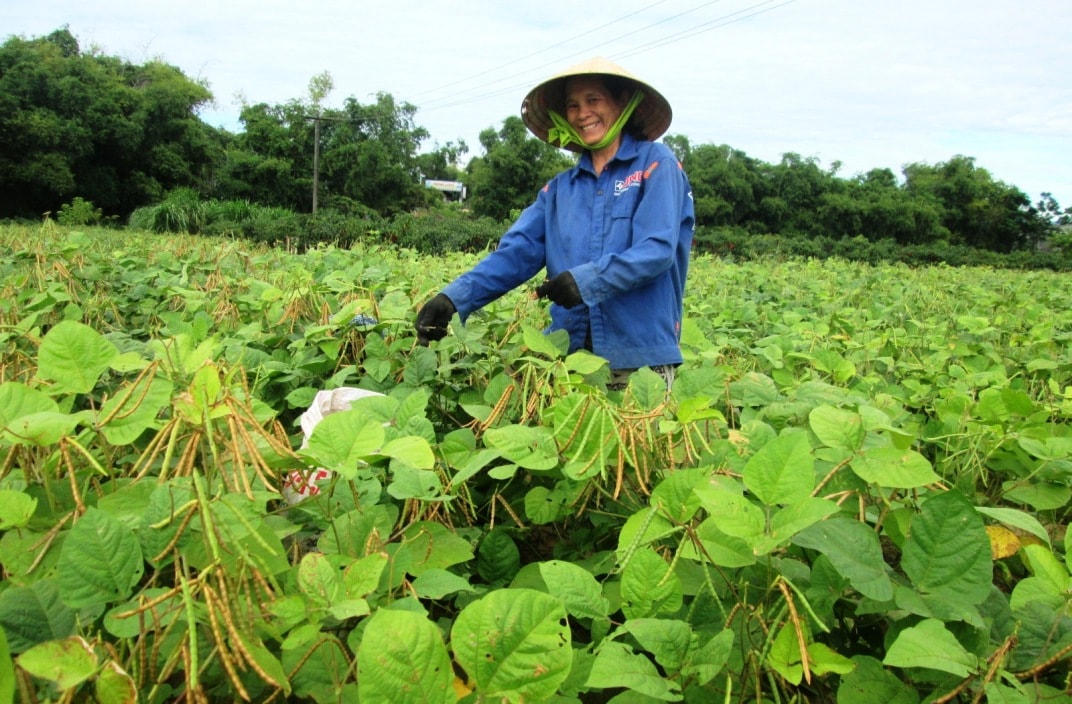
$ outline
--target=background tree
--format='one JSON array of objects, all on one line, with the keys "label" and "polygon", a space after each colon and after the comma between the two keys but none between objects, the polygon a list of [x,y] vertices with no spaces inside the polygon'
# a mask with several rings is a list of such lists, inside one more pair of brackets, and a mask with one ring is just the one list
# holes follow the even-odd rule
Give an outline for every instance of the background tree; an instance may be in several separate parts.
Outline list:
[{"label": "background tree", "polygon": [[420,145],[428,136],[427,130],[414,124],[417,107],[408,103],[397,104],[390,93],[377,93],[375,104],[363,105],[352,97],[347,99],[343,109],[330,127],[322,149],[322,182],[329,193],[353,199],[387,216],[410,210],[427,202],[430,195],[423,186],[417,156]]},{"label": "background tree", "polygon": [[324,100],[334,90],[334,80],[329,71],[325,71],[312,77],[308,85],[309,100],[315,114],[319,114]]},{"label": "background tree", "polygon": [[766,193],[760,162],[747,156],[744,152],[733,149],[727,145],[700,145],[687,150],[682,164],[690,179],[693,190],[697,226],[714,227],[744,227],[755,230],[759,203]]},{"label": "background tree", "polygon": [[685,164],[688,160],[691,153],[691,144],[689,139],[686,135],[672,134],[664,136],[662,140],[671,150],[675,155],[680,163]]},{"label": "background tree", "polygon": [[891,239],[902,245],[917,244],[948,240],[949,234],[941,222],[941,211],[932,201],[913,198],[910,194],[898,185],[896,176],[890,169],[874,169],[850,179],[821,195],[817,215],[818,227],[829,237],[837,239],[861,236],[873,241]]},{"label": "background tree", "polygon": [[75,38],[65,26],[37,40],[11,36],[0,48],[0,216],[38,217],[44,211],[56,212],[62,204],[79,195],[102,208],[105,213],[124,215],[140,205],[152,202],[172,187],[193,185],[206,176],[218,149],[219,135],[196,116],[197,110],[213,98],[206,87],[184,76],[179,69],[157,61],[135,66],[118,58],[82,52]]},{"label": "background tree", "polygon": [[291,100],[284,104],[272,106],[264,103],[243,106],[239,119],[245,128],[226,149],[218,178],[209,194],[222,199],[245,199],[268,205],[291,208],[304,213],[311,209],[313,173],[315,122],[323,117],[322,103],[335,87],[331,73],[325,71],[310,78],[306,100]]},{"label": "background tree", "polygon": [[914,198],[936,203],[940,210],[942,223],[949,232],[952,242],[994,251],[1005,252],[1032,247],[1053,229],[1045,216],[1032,206],[1027,196],[1017,188],[993,179],[988,170],[977,167],[973,157],[958,155],[949,160],[932,166],[920,163],[905,166],[906,189]]},{"label": "background tree", "polygon": [[[309,100],[293,100],[281,105],[245,105],[240,116],[245,129],[226,152],[224,165],[212,194],[220,198],[245,198],[259,203],[287,207],[302,213],[311,211],[315,119],[320,121],[319,199],[328,204],[356,203],[387,216],[412,209],[428,202],[421,175],[423,162],[418,159],[418,149],[429,133],[414,123],[416,107],[407,103],[398,104],[389,93],[379,93],[374,104],[364,105],[352,96],[346,99],[342,109],[323,109],[320,103],[331,80],[326,73],[311,80]],[[449,144],[442,158],[456,159],[461,148]]]},{"label": "background tree", "polygon": [[417,164],[423,178],[429,179],[459,181],[463,180],[464,172],[461,165],[461,160],[468,152],[468,147],[464,140],[459,139],[457,143],[449,141],[444,145],[437,144],[431,151],[417,155]]},{"label": "background tree", "polygon": [[307,106],[299,101],[293,100],[285,104],[272,106],[264,103],[243,106],[239,116],[244,128],[225,150],[213,187],[207,194],[222,199],[245,199],[265,205],[284,207],[307,213],[311,208],[313,126],[306,118],[309,113]]},{"label": "background tree", "polygon": [[554,146],[530,136],[521,118],[515,115],[504,119],[501,129],[488,128],[480,133],[479,138],[485,154],[471,161],[468,168],[471,206],[476,214],[502,221],[508,219],[513,211],[520,210],[531,204],[540,189],[557,173],[573,165],[575,160]]},{"label": "background tree", "polygon": [[1072,224],[1072,207],[1066,209],[1062,212],[1059,204],[1050,192],[1042,192],[1035,208],[1040,217],[1044,218],[1053,227],[1060,227]]},{"label": "background tree", "polygon": [[815,157],[806,158],[791,152],[784,154],[780,162],[762,169],[763,194],[758,203],[759,217],[768,232],[785,234],[793,236],[813,234],[819,230],[817,214],[822,195],[835,188],[835,175],[820,168]]}]

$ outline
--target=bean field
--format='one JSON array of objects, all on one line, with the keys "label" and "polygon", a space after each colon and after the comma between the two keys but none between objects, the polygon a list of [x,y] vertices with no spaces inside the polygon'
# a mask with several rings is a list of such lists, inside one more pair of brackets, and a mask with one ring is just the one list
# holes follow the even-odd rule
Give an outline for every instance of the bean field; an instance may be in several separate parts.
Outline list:
[{"label": "bean field", "polygon": [[[566,354],[565,338],[541,333],[550,317],[528,286],[490,305],[430,347],[417,346],[412,323],[417,308],[478,258],[473,255],[426,256],[378,245],[290,252],[229,239],[62,227],[49,223],[0,229],[0,702],[617,702],[900,702],[1061,702],[1070,700],[1072,561],[1067,528],[1072,482],[1072,277],[1048,272],[862,265],[839,260],[694,258],[686,295],[682,365],[671,390],[649,369],[635,373],[625,391],[607,391],[607,362],[589,353]],[[303,428],[303,418],[332,391],[361,396]]]}]

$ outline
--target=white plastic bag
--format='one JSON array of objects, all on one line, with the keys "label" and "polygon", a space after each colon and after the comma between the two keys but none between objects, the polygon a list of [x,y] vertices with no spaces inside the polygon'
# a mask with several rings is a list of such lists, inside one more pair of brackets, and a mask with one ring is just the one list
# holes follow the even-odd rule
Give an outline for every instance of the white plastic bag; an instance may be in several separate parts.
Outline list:
[{"label": "white plastic bag", "polygon": [[[353,402],[360,398],[371,396],[383,396],[380,393],[351,387],[341,387],[331,390],[321,390],[315,396],[312,403],[300,418],[300,426],[303,432],[302,448],[306,447],[314,429],[324,417],[336,412],[348,410]],[[320,493],[319,484],[330,478],[333,473],[329,470],[322,468],[311,470],[294,470],[285,477],[282,493],[288,504],[292,505],[308,497]]]}]

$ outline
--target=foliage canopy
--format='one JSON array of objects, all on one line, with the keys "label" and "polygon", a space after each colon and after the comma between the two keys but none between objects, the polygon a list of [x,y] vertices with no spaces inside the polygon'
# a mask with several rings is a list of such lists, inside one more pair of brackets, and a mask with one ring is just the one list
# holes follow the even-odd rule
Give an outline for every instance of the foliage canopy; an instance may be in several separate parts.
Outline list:
[{"label": "foliage canopy", "polygon": [[[38,218],[44,212],[58,213],[78,198],[110,220],[124,219],[140,207],[159,204],[179,189],[191,189],[204,201],[243,202],[300,213],[313,211],[315,181],[317,207],[342,213],[370,212],[387,219],[439,204],[441,195],[422,186],[425,179],[464,180],[469,194],[467,205],[476,217],[503,222],[531,203],[540,187],[575,159],[529,135],[519,117],[511,115],[479,135],[482,153],[463,163],[469,148],[462,140],[428,143],[432,135],[416,123],[417,107],[381,91],[370,105],[348,96],[337,110],[324,105],[335,84],[327,72],[311,78],[307,96],[280,104],[248,103],[240,110],[241,131],[236,134],[206,125],[197,113],[213,99],[207,87],[158,60],[139,65],[94,51],[84,52],[66,26],[42,38],[9,37],[0,50],[0,217]],[[1070,223],[1070,215],[1046,192],[1034,203],[1019,189],[996,179],[970,156],[958,155],[934,165],[908,163],[900,176],[884,168],[845,178],[838,175],[839,163],[824,171],[815,159],[788,152],[773,165],[726,145],[692,145],[684,134],[665,137],[685,167],[694,189],[701,246],[706,236],[773,235],[785,238],[886,241],[905,247],[940,244],[1006,253],[1032,250]]]},{"label": "foliage canopy", "polygon": [[155,60],[139,66],[114,57],[82,52],[71,32],[64,27],[43,38],[27,39],[11,36],[0,49],[0,215],[38,217],[45,211],[58,212],[60,204],[81,196],[110,213],[129,213],[134,207],[159,199],[171,188],[201,184],[214,160],[218,141],[217,131],[198,119],[195,111],[213,98],[207,88],[185,77],[179,69]]}]

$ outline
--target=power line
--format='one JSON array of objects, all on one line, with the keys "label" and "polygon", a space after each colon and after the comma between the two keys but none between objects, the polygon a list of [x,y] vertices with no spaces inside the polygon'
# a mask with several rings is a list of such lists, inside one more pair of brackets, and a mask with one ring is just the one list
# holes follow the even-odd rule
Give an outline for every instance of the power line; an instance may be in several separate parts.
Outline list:
[{"label": "power line", "polygon": [[758,10],[739,17],[734,16],[771,3],[776,0],[767,0],[739,11],[697,26],[691,30],[687,30],[664,39],[655,41],[622,54],[618,54],[617,58],[627,58],[657,48],[723,27],[763,14],[796,2],[796,0],[786,0],[777,5]]},{"label": "power line", "polygon": [[[772,7],[763,7],[777,0],[765,0],[693,27],[666,35],[658,39],[622,52],[614,53],[612,57],[618,59],[625,58],[681,41],[791,4],[797,0],[786,0]],[[468,104],[522,90],[529,87],[527,82],[475,95],[458,97],[450,102],[432,102],[431,106],[420,106],[421,110],[431,111]],[[711,1],[681,13],[611,39],[599,46],[633,35],[721,1]],[[523,75],[527,75],[540,68],[559,63],[561,59],[537,66],[524,73],[516,73],[493,82],[488,85],[494,85]],[[565,58],[587,54],[590,50],[568,54]]]},{"label": "power line", "polygon": [[[723,1],[721,0],[707,0],[709,1],[692,8],[606,40],[597,45],[596,49],[648,30]],[[584,49],[530,68],[523,72],[512,74],[490,82],[488,86],[499,84],[518,78],[523,75],[528,76],[534,71],[551,66],[558,65],[566,59],[583,55],[587,55],[593,50]],[[451,107],[465,103],[455,100],[442,105],[438,103],[452,98],[444,98],[439,100],[433,100],[425,109],[433,109],[445,107]],[[501,95],[505,92],[516,90],[516,86],[510,86],[505,89],[478,96],[475,100]],[[590,34],[597,30],[590,30],[553,46],[557,46],[581,38],[588,38]],[[545,52],[542,50],[528,56],[530,57]],[[483,75],[498,69],[493,69],[477,75]],[[613,22],[595,29],[600,29],[615,23]],[[504,65],[516,63],[523,59],[519,59]],[[645,8],[648,9],[660,3],[656,3]],[[630,15],[638,14],[641,10]],[[472,79],[465,79],[461,82]]]},{"label": "power line", "polygon": [[589,38],[589,35],[647,11],[668,0],[658,0],[638,10],[586,31],[555,43],[492,68],[462,79],[457,80],[437,87],[423,93],[418,93],[414,98],[430,93],[436,93],[498,71],[505,67],[513,65],[547,52],[553,49],[580,39]]}]

